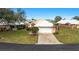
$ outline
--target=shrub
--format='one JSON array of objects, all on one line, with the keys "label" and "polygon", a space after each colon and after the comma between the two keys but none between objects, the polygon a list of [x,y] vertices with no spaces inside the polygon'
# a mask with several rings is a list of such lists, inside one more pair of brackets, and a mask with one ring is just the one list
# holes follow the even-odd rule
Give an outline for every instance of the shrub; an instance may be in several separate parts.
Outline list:
[{"label": "shrub", "polygon": [[32,27],[30,28],[26,28],[27,31],[30,31],[30,34],[35,35],[36,35],[39,29],[37,28],[39,27]]},{"label": "shrub", "polygon": [[32,27],[31,29],[32,33],[37,33],[39,29],[37,28],[39,27]]}]

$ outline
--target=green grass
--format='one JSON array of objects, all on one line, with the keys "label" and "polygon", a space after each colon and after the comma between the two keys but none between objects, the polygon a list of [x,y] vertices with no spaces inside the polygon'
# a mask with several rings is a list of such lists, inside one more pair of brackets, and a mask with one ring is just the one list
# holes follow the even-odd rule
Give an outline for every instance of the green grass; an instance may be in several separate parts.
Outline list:
[{"label": "green grass", "polygon": [[59,30],[59,34],[55,34],[56,37],[59,41],[64,43],[65,44],[79,44],[79,29],[71,29],[63,28]]},{"label": "green grass", "polygon": [[29,32],[24,30],[23,28],[23,30],[11,31],[4,32],[0,32],[0,42],[6,42],[10,43],[23,44],[35,44],[37,41],[37,36],[33,36],[28,34]]},{"label": "green grass", "polygon": [[[32,36],[28,34],[29,32],[23,29],[23,30],[12,31],[0,32],[0,42],[14,43],[19,44],[33,44],[37,43],[37,36]],[[72,29],[62,28],[59,30],[59,34],[55,34],[56,38],[61,42],[65,44],[79,44],[79,29]]]}]

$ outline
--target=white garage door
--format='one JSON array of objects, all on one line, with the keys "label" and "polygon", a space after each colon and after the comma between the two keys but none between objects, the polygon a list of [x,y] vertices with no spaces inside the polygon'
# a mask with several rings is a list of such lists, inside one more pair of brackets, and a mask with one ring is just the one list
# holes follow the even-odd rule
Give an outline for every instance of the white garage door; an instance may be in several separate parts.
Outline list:
[{"label": "white garage door", "polygon": [[39,28],[39,32],[37,33],[52,33],[52,28]]}]

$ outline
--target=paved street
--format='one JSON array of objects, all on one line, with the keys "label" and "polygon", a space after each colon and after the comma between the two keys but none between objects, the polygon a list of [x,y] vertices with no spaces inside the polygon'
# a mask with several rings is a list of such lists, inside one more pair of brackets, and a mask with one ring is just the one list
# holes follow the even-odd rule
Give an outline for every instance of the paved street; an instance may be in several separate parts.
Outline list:
[{"label": "paved street", "polygon": [[38,34],[38,43],[36,44],[61,44],[63,43],[59,42],[53,34],[49,34],[43,33],[45,34]]},{"label": "paved street", "polygon": [[29,44],[22,44],[8,43],[1,43],[0,41],[0,51],[79,51],[79,44],[64,44],[50,45],[37,45],[31,44],[33,45]]}]

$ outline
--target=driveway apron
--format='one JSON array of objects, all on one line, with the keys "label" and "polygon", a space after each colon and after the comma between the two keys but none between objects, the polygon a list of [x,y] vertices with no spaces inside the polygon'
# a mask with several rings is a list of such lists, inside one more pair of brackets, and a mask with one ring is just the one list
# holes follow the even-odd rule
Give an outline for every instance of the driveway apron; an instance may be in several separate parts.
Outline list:
[{"label": "driveway apron", "polygon": [[48,34],[44,33],[40,33],[39,35],[38,33],[38,43],[36,44],[63,44],[57,40],[57,39],[53,34],[49,33]]}]

